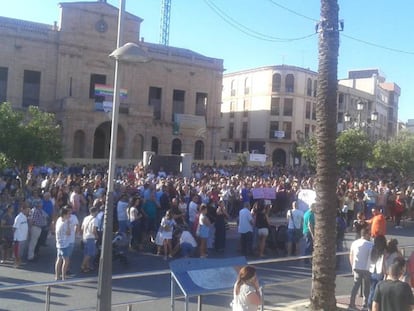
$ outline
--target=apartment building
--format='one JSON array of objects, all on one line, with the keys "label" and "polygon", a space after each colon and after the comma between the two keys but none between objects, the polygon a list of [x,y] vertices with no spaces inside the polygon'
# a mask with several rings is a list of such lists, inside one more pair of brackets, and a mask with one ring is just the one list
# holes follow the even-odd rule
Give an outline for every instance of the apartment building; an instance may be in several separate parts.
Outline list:
[{"label": "apartment building", "polygon": [[[230,153],[238,153],[247,151],[254,153],[266,154],[269,161],[276,165],[301,165],[301,157],[296,151],[296,145],[315,133],[316,125],[316,107],[317,73],[308,69],[286,65],[277,65],[251,69],[227,74],[223,76],[222,113],[221,152],[226,156]],[[398,86],[393,83],[386,83],[384,79],[377,74],[371,73],[371,77],[367,77],[370,72],[363,71],[353,71],[348,79],[339,82],[337,102],[338,107],[337,124],[337,132],[357,127],[365,131],[373,139],[387,138],[394,135],[394,115],[398,110],[398,99],[400,92]],[[371,90],[366,86],[371,81]],[[348,80],[354,81],[352,85]],[[360,76],[355,76],[359,72]]]},{"label": "apartment building", "polygon": [[[9,101],[15,108],[24,109],[31,105],[55,114],[61,126],[65,159],[107,159],[109,155],[111,125],[111,107],[113,92],[115,61],[107,56],[116,48],[118,25],[118,8],[101,1],[59,3],[59,21],[51,25],[0,17],[0,39],[2,46],[0,53],[0,102]],[[192,153],[195,159],[213,159],[219,150],[220,109],[223,67],[223,61],[186,49],[145,42],[140,36],[141,18],[126,12],[124,20],[123,42],[134,42],[146,51],[151,62],[120,64],[121,100],[120,104],[117,155],[120,159],[141,159],[144,149],[160,154],[171,154]]]}]

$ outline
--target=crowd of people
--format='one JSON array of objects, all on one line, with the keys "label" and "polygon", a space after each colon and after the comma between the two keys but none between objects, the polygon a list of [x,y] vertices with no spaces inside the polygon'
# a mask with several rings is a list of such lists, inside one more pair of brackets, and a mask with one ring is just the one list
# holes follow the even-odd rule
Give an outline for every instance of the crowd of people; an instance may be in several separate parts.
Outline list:
[{"label": "crowd of people", "polygon": [[[127,236],[129,249],[138,252],[154,252],[166,259],[178,256],[192,256],[207,257],[211,251],[222,252],[226,249],[226,233],[229,221],[237,220],[237,229],[240,236],[240,250],[243,255],[262,257],[266,256],[268,237],[272,234],[269,214],[286,217],[286,248],[289,255],[312,254],[315,219],[312,203],[304,207],[299,203],[300,191],[315,189],[314,176],[305,168],[249,167],[242,169],[236,166],[206,166],[194,164],[191,177],[170,174],[161,168],[156,172],[140,165],[117,168],[114,186],[114,231]],[[84,273],[95,269],[104,225],[104,210],[106,202],[107,170],[105,166],[97,165],[51,168],[34,167],[24,174],[4,176],[0,178],[1,263],[7,263],[12,257],[15,267],[19,267],[22,261],[32,261],[39,257],[49,235],[55,235],[57,254],[55,279],[65,279],[71,268],[70,259],[78,237],[82,242],[84,257],[80,268]],[[397,229],[403,226],[402,219],[414,217],[413,182],[381,171],[357,172],[350,170],[342,172],[337,185],[337,248],[342,251],[344,232],[353,227],[357,235],[367,231],[369,226],[372,237],[386,234],[380,230],[386,221],[392,221]],[[255,195],[257,188],[268,188],[272,193],[264,197]],[[299,246],[300,241],[306,242],[303,252]]]}]

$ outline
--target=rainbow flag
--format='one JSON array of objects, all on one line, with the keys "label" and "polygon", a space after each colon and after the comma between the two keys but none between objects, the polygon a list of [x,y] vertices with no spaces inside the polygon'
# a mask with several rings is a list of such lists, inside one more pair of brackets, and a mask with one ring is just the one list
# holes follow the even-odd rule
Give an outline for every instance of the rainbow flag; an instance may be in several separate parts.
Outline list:
[{"label": "rainbow flag", "polygon": [[[113,86],[100,84],[95,84],[95,95],[98,96],[113,96],[113,92],[114,92]],[[121,99],[122,98],[126,98],[128,93],[126,89],[122,89],[121,87],[120,92]]]}]

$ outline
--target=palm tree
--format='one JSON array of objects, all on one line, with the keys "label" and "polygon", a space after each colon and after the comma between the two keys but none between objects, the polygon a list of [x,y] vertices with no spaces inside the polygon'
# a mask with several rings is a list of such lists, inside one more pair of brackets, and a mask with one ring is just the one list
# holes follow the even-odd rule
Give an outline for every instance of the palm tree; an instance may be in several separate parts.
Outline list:
[{"label": "palm tree", "polygon": [[336,192],[337,172],[335,147],[337,116],[337,69],[339,42],[338,13],[339,9],[337,0],[321,0],[321,20],[318,27],[319,35],[319,57],[317,103],[317,127],[316,131],[317,147],[317,182],[316,186],[317,197],[315,215],[315,233],[312,275],[311,310],[323,310],[327,311],[336,310],[335,285],[336,244],[335,246],[336,228],[335,224],[336,214]]}]

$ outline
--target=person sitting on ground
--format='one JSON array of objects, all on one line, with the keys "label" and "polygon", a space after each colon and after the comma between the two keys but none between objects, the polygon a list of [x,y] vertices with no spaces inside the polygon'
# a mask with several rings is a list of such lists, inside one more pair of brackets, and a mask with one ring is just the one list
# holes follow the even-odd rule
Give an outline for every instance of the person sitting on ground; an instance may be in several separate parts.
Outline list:
[{"label": "person sitting on ground", "polygon": [[186,228],[182,230],[176,230],[175,234],[174,234],[178,241],[176,244],[172,253],[174,255],[180,251],[180,255],[185,258],[193,256],[197,247],[197,243],[192,234]]}]

